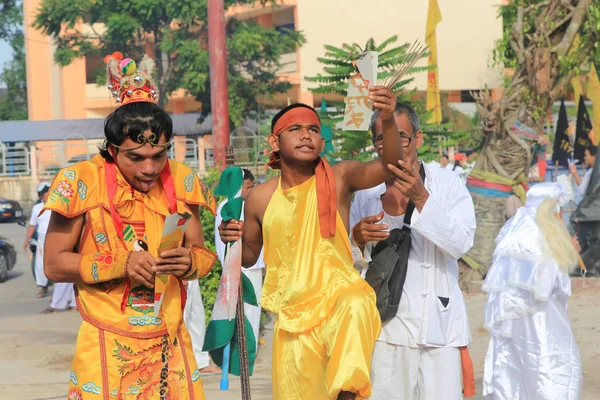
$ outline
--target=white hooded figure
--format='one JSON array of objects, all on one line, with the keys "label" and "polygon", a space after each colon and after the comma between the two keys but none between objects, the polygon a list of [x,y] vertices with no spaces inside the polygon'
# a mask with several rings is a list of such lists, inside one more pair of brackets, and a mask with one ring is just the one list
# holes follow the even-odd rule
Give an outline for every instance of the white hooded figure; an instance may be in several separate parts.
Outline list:
[{"label": "white hooded figure", "polygon": [[558,218],[559,206],[567,202],[566,193],[559,183],[544,183],[533,186],[527,193],[527,201],[505,225],[496,240],[497,245],[492,266],[488,272],[482,289],[489,294],[485,312],[485,327],[492,333],[485,361],[483,392],[486,400],[580,400],[582,387],[582,374],[579,350],[573,336],[567,311],[567,300],[571,293],[571,282],[568,274],[577,264],[579,258],[566,228]]}]

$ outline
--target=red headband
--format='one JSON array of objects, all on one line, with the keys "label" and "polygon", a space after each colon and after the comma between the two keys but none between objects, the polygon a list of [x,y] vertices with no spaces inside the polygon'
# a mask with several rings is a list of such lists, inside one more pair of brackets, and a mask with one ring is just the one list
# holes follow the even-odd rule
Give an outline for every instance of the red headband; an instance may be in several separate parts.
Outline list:
[{"label": "red headband", "polygon": [[272,134],[277,135],[281,134],[283,131],[293,125],[300,123],[312,123],[316,125],[321,126],[319,119],[315,112],[311,109],[306,107],[296,107],[287,112],[278,120],[273,129]]}]

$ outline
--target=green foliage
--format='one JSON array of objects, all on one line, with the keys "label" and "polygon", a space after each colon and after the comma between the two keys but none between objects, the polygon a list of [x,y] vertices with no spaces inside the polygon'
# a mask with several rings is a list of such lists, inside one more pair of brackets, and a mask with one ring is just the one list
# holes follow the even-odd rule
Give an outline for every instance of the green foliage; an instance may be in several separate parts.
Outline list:
[{"label": "green foliage", "polygon": [[25,120],[28,118],[27,105],[27,97],[25,55],[24,38],[22,26],[23,21],[22,4],[20,1],[10,0],[0,0],[0,40],[5,40],[10,44],[13,56],[12,60],[4,65],[3,69],[0,73],[0,83],[5,85],[7,89],[6,98],[0,102],[0,120]]},{"label": "green foliage", "polygon": [[[317,76],[304,78],[309,82],[317,83],[317,87],[309,90],[315,94],[334,94],[342,97],[346,97],[348,84],[351,75],[356,72],[351,62],[358,58],[363,51],[375,51],[379,53],[378,80],[383,81],[392,74],[392,68],[407,57],[410,44],[406,43],[397,46],[398,36],[392,36],[378,45],[371,37],[363,47],[357,44],[345,44],[340,47],[325,45],[325,56],[317,59],[323,66],[324,73],[317,74]],[[424,100],[415,100],[416,89],[409,92],[405,87],[415,79],[411,75],[428,70],[430,67],[413,67],[404,79],[398,82],[393,89],[398,96],[398,101],[408,104],[414,107],[422,122],[421,127],[427,139],[418,154],[427,161],[438,157],[437,145],[441,144],[452,145],[459,139],[448,124],[443,124],[439,126],[422,124],[430,118],[430,113],[426,111],[426,105]],[[343,121],[345,104],[341,101],[335,102],[326,102],[331,111],[320,112],[322,122],[333,128],[335,151],[332,158],[345,160],[352,159],[366,161],[372,159],[373,152],[364,151],[372,145],[370,132],[358,131],[344,131],[334,128]],[[444,136],[448,137],[448,142],[438,142],[438,136]]]},{"label": "green foliage", "polygon": [[[167,95],[178,89],[185,89],[202,103],[201,115],[206,116],[211,109],[209,76],[207,0],[138,0],[126,1],[104,0],[43,0],[35,20],[34,26],[53,38],[57,44],[54,61],[63,66],[82,56],[102,57],[117,50],[134,59],[140,59],[146,46],[154,47],[157,70],[155,76],[160,94],[160,105],[164,104]],[[228,77],[230,117],[234,125],[238,125],[252,112],[262,109],[265,95],[271,96],[289,90],[290,84],[279,80],[275,73],[280,67],[279,61],[282,54],[294,49],[304,41],[301,33],[287,30],[280,32],[275,29],[268,29],[259,24],[238,21],[229,17],[227,25]],[[225,0],[225,7],[243,4],[255,4],[253,0]],[[260,0],[260,4],[271,3],[267,0]]]},{"label": "green foliage", "polygon": [[10,42],[14,36],[20,33],[22,34],[22,29],[19,29],[19,25],[21,25],[23,20],[22,11],[22,5],[21,1],[15,0],[0,0],[0,40],[5,40]]},{"label": "green foliage", "polygon": [[[304,42],[303,36],[298,32],[288,30],[284,32],[279,32],[274,29],[267,29],[261,25],[230,19],[226,26],[228,55],[229,59],[228,70],[229,115],[235,125],[240,125],[250,113],[264,114],[268,107],[268,103],[274,94],[287,92],[292,86],[289,82],[277,79],[276,72],[280,67],[280,57],[291,49]],[[195,54],[193,47],[185,46],[185,58],[179,66],[183,72],[180,85],[196,95],[197,99],[202,103],[202,113],[206,116],[210,111],[210,84],[208,72],[209,59],[207,53]],[[206,71],[199,75],[198,71]]]},{"label": "green foliage", "polygon": [[[549,38],[542,40],[532,41],[533,37],[537,38],[540,32],[535,32],[539,29],[541,13],[545,11],[547,0],[517,0],[508,2],[508,4],[499,6],[498,15],[503,21],[503,37],[497,41],[493,54],[494,65],[503,65],[509,68],[516,68],[518,63],[517,54],[513,48],[515,44],[515,25],[518,21],[518,7],[542,6],[533,8],[524,14],[522,25],[523,33],[523,48],[551,46],[556,44],[555,35],[560,39],[567,29],[568,23],[560,25],[561,21],[568,17],[568,11],[564,10],[558,13],[555,20],[545,21],[550,29],[555,29]],[[578,76],[589,72],[590,62],[594,63],[596,68],[600,67],[600,47],[598,43],[600,28],[600,2],[593,0],[584,19],[579,31],[580,43],[567,55],[559,59],[560,69],[560,76],[567,75],[573,72]],[[550,32],[541,32],[542,36]],[[511,82],[507,81],[504,86]]]}]

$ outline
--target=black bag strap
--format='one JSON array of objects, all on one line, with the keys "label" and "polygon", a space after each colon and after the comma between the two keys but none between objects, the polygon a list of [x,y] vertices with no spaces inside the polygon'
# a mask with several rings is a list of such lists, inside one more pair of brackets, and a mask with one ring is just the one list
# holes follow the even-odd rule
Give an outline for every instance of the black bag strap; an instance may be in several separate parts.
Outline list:
[{"label": "black bag strap", "polygon": [[[406,229],[410,230],[410,223],[415,207],[415,203],[411,200],[409,200],[406,211],[404,217],[404,224]],[[425,168],[423,164],[421,164],[419,173],[422,180],[424,183],[426,177]]]}]

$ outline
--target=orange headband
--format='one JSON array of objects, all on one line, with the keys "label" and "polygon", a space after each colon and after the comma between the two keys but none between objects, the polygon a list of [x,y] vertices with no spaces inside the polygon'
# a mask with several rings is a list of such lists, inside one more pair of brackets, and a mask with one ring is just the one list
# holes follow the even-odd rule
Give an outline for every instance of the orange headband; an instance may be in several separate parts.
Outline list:
[{"label": "orange headband", "polygon": [[279,135],[286,129],[293,125],[300,123],[312,123],[321,126],[321,124],[317,115],[312,109],[304,107],[296,107],[287,112],[278,120],[273,129],[272,134],[275,135]]}]

